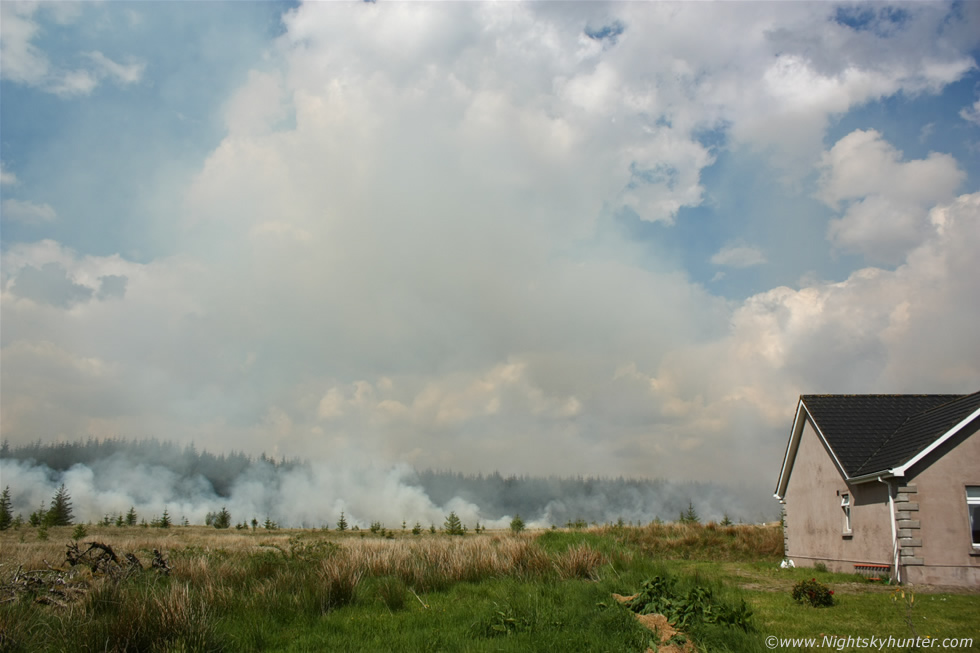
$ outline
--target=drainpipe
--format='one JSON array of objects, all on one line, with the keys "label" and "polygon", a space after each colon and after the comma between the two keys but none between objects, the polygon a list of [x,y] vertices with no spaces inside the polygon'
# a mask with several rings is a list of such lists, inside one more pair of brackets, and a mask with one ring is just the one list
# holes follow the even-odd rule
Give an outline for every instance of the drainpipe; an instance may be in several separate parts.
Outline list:
[{"label": "drainpipe", "polygon": [[877,481],[885,484],[888,490],[889,503],[893,543],[893,564],[895,571],[895,577],[896,583],[901,584],[901,572],[899,562],[899,558],[900,550],[898,544],[898,535],[894,501],[891,482],[882,479],[882,477],[878,477]]}]

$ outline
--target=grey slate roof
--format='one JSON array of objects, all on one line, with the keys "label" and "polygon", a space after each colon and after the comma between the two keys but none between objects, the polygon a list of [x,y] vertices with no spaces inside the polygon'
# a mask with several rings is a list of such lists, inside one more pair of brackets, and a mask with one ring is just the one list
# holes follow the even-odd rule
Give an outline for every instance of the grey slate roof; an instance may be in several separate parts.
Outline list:
[{"label": "grey slate roof", "polygon": [[980,407],[980,392],[968,395],[804,395],[800,398],[848,476],[852,478],[889,470],[910,460]]}]

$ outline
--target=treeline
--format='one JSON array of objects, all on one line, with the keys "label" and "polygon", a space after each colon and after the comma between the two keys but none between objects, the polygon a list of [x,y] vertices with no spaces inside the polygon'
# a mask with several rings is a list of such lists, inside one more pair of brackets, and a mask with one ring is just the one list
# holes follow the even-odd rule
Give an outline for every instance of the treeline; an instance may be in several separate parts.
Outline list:
[{"label": "treeline", "polygon": [[109,438],[100,440],[92,438],[73,442],[43,443],[39,441],[19,446],[11,446],[5,440],[0,446],[0,457],[43,465],[56,472],[63,472],[78,464],[89,466],[110,459],[115,456],[123,456],[132,463],[161,466],[170,470],[182,478],[204,477],[218,496],[228,497],[235,481],[250,468],[259,463],[270,466],[277,470],[289,470],[301,465],[299,461],[282,458],[277,461],[263,453],[257,458],[235,451],[225,454],[213,454],[205,450],[198,450],[193,443],[185,446],[156,439],[131,440]]},{"label": "treeline", "polygon": [[673,482],[660,479],[613,478],[576,476],[572,477],[515,475],[505,476],[498,473],[468,475],[450,471],[425,470],[417,472],[417,480],[434,503],[441,505],[455,497],[477,504],[485,518],[494,519],[517,514],[532,516],[536,520],[560,526],[584,522],[601,524],[610,520],[622,519],[627,522],[646,523],[658,519],[669,521],[680,519],[697,503],[698,511],[712,519],[738,515],[743,511],[731,498],[731,489],[717,484],[698,482]]},{"label": "treeline", "polygon": [[[705,521],[739,520],[758,521],[763,509],[746,502],[744,494],[717,483],[621,478],[474,474],[429,469],[400,473],[397,486],[380,488],[367,482],[338,488],[332,497],[315,496],[333,506],[335,510],[306,511],[310,497],[302,493],[317,485],[309,479],[325,474],[342,474],[359,461],[345,461],[326,467],[312,462],[271,458],[264,454],[254,457],[241,452],[215,454],[193,446],[158,440],[93,439],[48,444],[38,442],[17,446],[0,443],[0,459],[46,475],[44,483],[53,489],[78,465],[91,469],[86,497],[104,491],[106,497],[125,493],[127,505],[114,504],[109,517],[91,500],[83,509],[88,519],[122,522],[122,512],[132,503],[156,514],[167,505],[176,510],[179,524],[186,514],[197,520],[224,503],[232,503],[251,520],[314,526],[335,520],[339,511],[361,503],[356,515],[363,525],[377,518],[370,501],[383,502],[414,487],[431,501],[429,512],[457,509],[485,521],[509,520],[519,514],[530,523],[561,526],[617,522],[643,524],[658,520],[675,521],[694,511]],[[27,487],[11,487],[25,515],[34,509],[25,505]],[[415,519],[422,515],[406,514],[398,519]],[[133,469],[145,476],[131,477]],[[29,502],[37,506],[37,494]]]}]

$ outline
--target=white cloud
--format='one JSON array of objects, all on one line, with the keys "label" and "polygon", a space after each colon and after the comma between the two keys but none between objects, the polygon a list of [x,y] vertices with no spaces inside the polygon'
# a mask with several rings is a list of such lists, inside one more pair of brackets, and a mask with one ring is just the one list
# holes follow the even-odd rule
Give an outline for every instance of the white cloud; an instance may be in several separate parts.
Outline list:
[{"label": "white cloud", "polygon": [[46,90],[62,97],[68,97],[89,95],[99,84],[98,76],[89,71],[80,69],[76,70],[61,72],[53,76],[46,85]]},{"label": "white cloud", "polygon": [[145,70],[145,63],[137,62],[126,64],[121,64],[112,60],[99,51],[93,51],[84,54],[95,64],[96,70],[96,74],[100,77],[107,77],[123,84],[130,84],[138,82],[142,77]]},{"label": "white cloud", "polygon": [[980,99],[978,99],[972,106],[962,109],[959,114],[964,120],[980,125]]},{"label": "white cloud", "polygon": [[[734,308],[727,337],[674,350],[653,373],[637,366],[621,378],[630,380],[654,404],[649,418],[675,416],[669,427],[679,438],[699,436],[714,446],[696,449],[704,465],[730,473],[732,468],[776,470],[799,393],[874,393],[971,392],[980,384],[980,347],[973,333],[980,316],[980,280],[974,272],[976,247],[980,246],[980,192],[959,197],[930,211],[930,220],[938,227],[893,271],[871,268],[856,271],[841,283],[818,282],[795,290],[784,286],[754,295]],[[676,465],[686,465],[684,454],[673,453]]]},{"label": "white cloud", "polygon": [[[173,256],[148,262],[78,254],[54,242],[9,245],[2,259],[4,436],[31,440],[35,433],[139,436],[166,433],[200,442],[282,455],[360,455],[463,470],[694,477],[709,468],[716,477],[758,482],[758,469],[777,465],[796,394],[805,391],[960,391],[980,381],[972,327],[977,323],[971,251],[976,252],[976,196],[954,197],[963,173],[947,154],[909,162],[876,132],[853,132],[824,153],[827,120],[881,95],[934,91],[969,67],[965,57],[918,36],[939,24],[940,8],[915,5],[898,43],[832,23],[833,8],[819,3],[764,5],[479,3],[373,5],[309,3],[289,11],[265,71],[254,71],[221,109],[227,134],[192,174],[180,202]],[[812,170],[823,154],[819,197],[841,215],[830,233],[835,245],[896,261],[895,271],[867,268],[840,282],[771,289],[741,302],[713,296],[666,261],[641,260],[630,243],[606,231],[599,218],[629,206],[642,218],[669,223],[707,198],[703,173],[718,156],[705,132]],[[766,262],[761,248],[734,240],[710,258],[716,266],[743,267]],[[142,70],[93,55],[85,58],[91,80],[139,81]],[[583,26],[618,22],[625,28],[613,44],[584,37]],[[937,314],[949,321],[949,338],[925,337]],[[728,24],[706,29],[707,17]]]},{"label": "white cloud", "polygon": [[[2,203],[2,216],[4,220],[11,220],[31,224],[39,224],[54,221],[57,216],[56,211],[48,204],[38,204],[27,200],[9,199],[4,199]],[[4,183],[11,183],[9,180]]]},{"label": "white cloud", "polygon": [[27,84],[39,84],[48,73],[49,63],[46,57],[32,42],[41,29],[33,17],[38,5],[34,3],[14,2],[5,2],[0,7],[0,57],[4,61],[0,70],[4,79]]},{"label": "white cloud", "polygon": [[2,162],[0,162],[0,185],[5,185],[12,186],[17,185],[19,181],[15,174],[4,168]]},{"label": "white cloud", "polygon": [[843,211],[843,216],[831,222],[827,233],[832,243],[843,249],[861,252],[871,260],[892,263],[900,262],[910,248],[921,242],[931,228],[928,219],[929,208],[939,202],[949,201],[965,178],[955,159],[948,154],[932,153],[925,159],[904,161],[902,153],[886,142],[876,130],[856,130],[840,140],[823,155],[818,197],[831,208]]},{"label": "white cloud", "polygon": [[62,97],[82,96],[91,94],[104,78],[109,78],[121,84],[130,84],[141,80],[146,64],[139,62],[120,64],[98,51],[84,53],[81,58],[89,66],[70,69],[52,65],[49,57],[35,42],[42,32],[42,18],[47,17],[62,26],[75,22],[82,13],[78,3],[52,3],[10,2],[3,4],[2,17],[0,24],[0,54],[3,60],[2,77],[11,81],[36,87]]},{"label": "white cloud", "polygon": [[758,247],[739,244],[727,244],[711,257],[710,262],[715,265],[726,266],[737,268],[746,268],[766,263],[766,258],[762,251]]}]

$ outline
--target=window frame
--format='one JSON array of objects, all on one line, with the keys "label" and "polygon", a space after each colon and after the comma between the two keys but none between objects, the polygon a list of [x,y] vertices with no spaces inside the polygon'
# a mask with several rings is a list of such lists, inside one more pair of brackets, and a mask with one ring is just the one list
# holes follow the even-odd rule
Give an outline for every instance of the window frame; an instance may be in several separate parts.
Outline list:
[{"label": "window frame", "polygon": [[[964,492],[966,501],[968,524],[970,534],[971,544],[974,551],[980,551],[980,538],[975,534],[980,533],[980,524],[975,524],[973,510],[978,511],[977,520],[980,521],[980,485],[967,485]],[[976,496],[970,496],[973,489]]]}]

